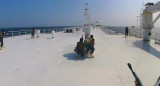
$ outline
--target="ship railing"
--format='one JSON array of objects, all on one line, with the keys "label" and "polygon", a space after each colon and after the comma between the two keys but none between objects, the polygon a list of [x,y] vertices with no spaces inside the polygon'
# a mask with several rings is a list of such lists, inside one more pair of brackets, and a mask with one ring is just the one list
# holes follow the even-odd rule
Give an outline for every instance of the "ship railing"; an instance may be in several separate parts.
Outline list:
[{"label": "ship railing", "polygon": [[11,37],[24,35],[30,34],[30,30],[20,30],[16,31],[8,31],[5,36],[6,37]]},{"label": "ship railing", "polygon": [[[10,31],[6,32],[5,38],[9,37],[13,37],[18,36],[27,35],[31,34],[31,30],[20,30],[16,31]],[[40,30],[40,34],[51,34],[51,31],[60,32],[64,31],[64,29],[62,28],[58,28],[56,29],[37,29],[35,30]]]},{"label": "ship railing", "polygon": [[107,32],[113,35],[114,35],[117,34],[115,35],[120,34],[124,34],[124,30],[120,29],[107,29]]},{"label": "ship railing", "polygon": [[142,38],[143,35],[142,34],[143,30],[142,32],[142,29],[137,29],[129,28],[129,36],[134,36],[135,37]]},{"label": "ship railing", "polygon": [[19,30],[18,32],[20,33],[18,35],[20,36],[24,34],[25,35],[29,34],[31,31],[29,30]]},{"label": "ship railing", "polygon": [[[130,36],[139,37],[137,38],[142,38],[142,31],[143,33],[142,29],[135,29],[131,27],[130,29],[129,27],[129,34],[128,32],[129,36]],[[125,29],[107,29],[107,32],[113,34],[117,34],[115,35],[119,34],[123,34],[124,36],[125,32]]]},{"label": "ship railing", "polygon": [[156,33],[155,39],[155,43],[158,44],[160,44],[160,34],[158,33]]},{"label": "ship railing", "polygon": [[[133,29],[135,28],[129,28],[129,36],[135,36],[133,37],[143,38],[143,29],[137,29],[139,28]],[[109,33],[113,33],[111,34],[115,35],[113,34],[117,35],[117,33],[122,33],[124,35],[125,34],[125,30],[123,29],[124,30],[120,29],[107,29],[108,34]],[[160,44],[160,33],[154,33],[156,34],[152,34],[151,39],[155,40],[156,45],[157,44]]]}]

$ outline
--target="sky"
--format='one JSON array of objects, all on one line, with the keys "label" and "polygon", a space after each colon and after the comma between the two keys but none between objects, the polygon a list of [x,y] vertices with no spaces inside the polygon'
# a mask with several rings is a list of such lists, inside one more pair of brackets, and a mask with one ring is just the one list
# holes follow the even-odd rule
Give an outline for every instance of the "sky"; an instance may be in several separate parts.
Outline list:
[{"label": "sky", "polygon": [[[99,23],[105,26],[107,25],[114,26],[130,26],[137,25],[137,18],[140,14],[140,10],[142,7],[142,2],[146,3],[147,2],[158,2],[158,0],[0,0],[0,28],[5,27],[23,27],[44,26],[76,26],[74,25],[82,26],[84,23],[84,11],[85,3],[88,3],[89,12],[91,20],[94,21],[99,21]],[[156,22],[157,26],[159,25]]]}]

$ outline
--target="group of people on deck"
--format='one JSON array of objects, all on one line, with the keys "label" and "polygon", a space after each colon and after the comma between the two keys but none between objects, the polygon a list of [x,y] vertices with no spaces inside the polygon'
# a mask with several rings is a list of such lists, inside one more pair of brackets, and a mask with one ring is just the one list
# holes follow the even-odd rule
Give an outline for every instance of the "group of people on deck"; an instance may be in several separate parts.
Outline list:
[{"label": "group of people on deck", "polygon": [[[3,40],[6,34],[5,30],[3,28],[0,32],[0,49],[3,48],[4,48],[4,44]],[[33,38],[35,33],[35,29],[33,28],[31,32],[31,37]]]},{"label": "group of people on deck", "polygon": [[86,55],[91,57],[94,58],[93,53],[95,49],[94,47],[95,41],[93,37],[93,35],[91,35],[91,36],[83,41],[83,35],[82,38],[81,37],[79,42],[77,42],[77,47],[76,45],[75,51],[78,55],[78,57],[82,57]]}]

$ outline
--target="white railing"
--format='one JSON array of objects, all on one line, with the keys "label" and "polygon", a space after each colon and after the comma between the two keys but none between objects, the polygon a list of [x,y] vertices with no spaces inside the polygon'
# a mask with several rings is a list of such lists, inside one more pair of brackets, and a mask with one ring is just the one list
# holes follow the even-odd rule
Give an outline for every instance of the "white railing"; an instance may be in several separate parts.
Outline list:
[{"label": "white railing", "polygon": [[[129,36],[133,36],[137,37],[142,38],[142,29],[132,28],[133,27],[129,28]],[[113,34],[111,33],[116,34],[122,33],[120,34],[125,34],[125,29],[108,29],[109,33]]]},{"label": "white railing", "polygon": [[5,37],[11,37],[24,35],[30,34],[30,30],[21,30],[17,31],[9,31],[7,32]]},{"label": "white railing", "polygon": [[[142,38],[143,36],[143,29],[141,29],[129,28],[129,36],[134,36],[135,37]],[[156,45],[157,44],[160,44],[160,33],[157,32],[159,31],[156,31],[152,32],[152,34],[151,39],[155,40]],[[111,33],[115,34],[120,33],[124,34],[125,33],[124,29],[109,29],[106,31],[110,33],[113,34]]]},{"label": "white railing", "polygon": [[24,35],[22,34],[26,35],[30,33],[30,30],[19,30],[19,36]]},{"label": "white railing", "polygon": [[143,36],[143,35],[142,31],[143,33],[142,29],[139,29],[129,28],[129,36],[134,36],[135,37],[142,38]]},{"label": "white railing", "polygon": [[156,33],[155,42],[156,44],[160,44],[160,34]]},{"label": "white railing", "polygon": [[[31,34],[31,30],[20,30],[16,31],[9,31],[7,32],[5,37],[10,37],[19,36]],[[56,29],[36,29],[41,31],[39,32],[42,34],[51,34],[51,31],[60,32],[60,31],[64,31],[64,29],[60,28]]]}]

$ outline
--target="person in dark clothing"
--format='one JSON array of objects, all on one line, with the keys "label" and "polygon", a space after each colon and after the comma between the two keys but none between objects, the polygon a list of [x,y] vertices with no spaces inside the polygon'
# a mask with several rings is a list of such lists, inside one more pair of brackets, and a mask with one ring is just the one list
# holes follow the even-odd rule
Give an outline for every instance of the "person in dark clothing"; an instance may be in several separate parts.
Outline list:
[{"label": "person in dark clothing", "polygon": [[0,47],[4,47],[3,44],[3,39],[5,35],[5,32],[3,28],[1,33],[0,31],[0,43],[1,43]]},{"label": "person in dark clothing", "polygon": [[93,53],[95,49],[94,46],[95,40],[92,38],[91,42],[89,44],[89,53],[90,57],[94,58]]},{"label": "person in dark clothing", "polygon": [[83,37],[82,39],[81,37],[79,42],[77,42],[76,51],[78,53],[78,57],[84,56],[84,48]]},{"label": "person in dark clothing", "polygon": [[95,41],[93,37],[93,35],[91,35],[87,40],[85,43],[85,46],[87,49],[85,53],[86,55],[90,55],[93,59],[93,53],[95,49],[94,46],[94,41]]},{"label": "person in dark clothing", "polygon": [[87,46],[87,51],[90,49],[92,40],[93,40],[93,35],[91,35],[86,41],[86,46],[87,44],[86,48]]},{"label": "person in dark clothing", "polygon": [[0,33],[0,45],[1,43],[0,47],[4,46],[3,45],[3,35],[1,31]]},{"label": "person in dark clothing", "polygon": [[91,50],[90,54],[93,54],[94,50],[95,50],[94,45],[95,41],[96,40],[92,39],[90,49]]},{"label": "person in dark clothing", "polygon": [[32,27],[31,34],[32,39],[33,38],[35,33],[35,29],[33,28]]},{"label": "person in dark clothing", "polygon": [[93,39],[93,35],[91,35],[90,38],[89,38],[83,42],[83,35],[82,38],[81,37],[79,42],[77,42],[77,45],[75,49],[74,50],[78,55],[78,57],[85,56],[83,55],[88,55],[92,57],[93,59],[93,53],[95,49],[94,46],[95,42],[94,41],[96,40]]},{"label": "person in dark clothing", "polygon": [[128,27],[125,27],[125,37],[128,36]]}]

